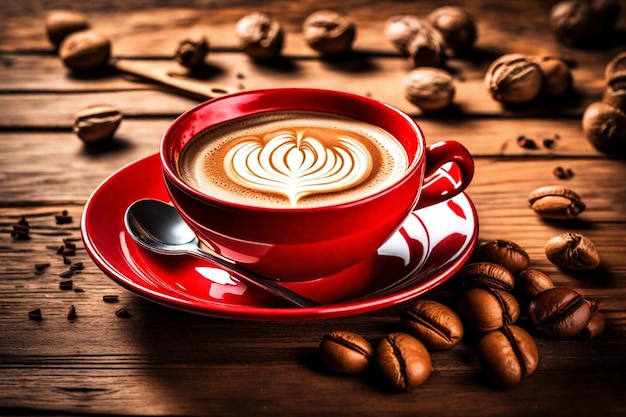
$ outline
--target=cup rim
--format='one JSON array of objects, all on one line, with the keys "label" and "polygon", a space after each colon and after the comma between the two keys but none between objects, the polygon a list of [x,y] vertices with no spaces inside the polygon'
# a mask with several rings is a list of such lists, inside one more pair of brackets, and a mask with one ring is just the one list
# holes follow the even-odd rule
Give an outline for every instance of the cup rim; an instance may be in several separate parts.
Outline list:
[{"label": "cup rim", "polygon": [[[424,135],[416,121],[404,112],[393,106],[383,102],[366,96],[334,90],[311,88],[286,88],[253,89],[229,94],[205,101],[180,114],[168,127],[161,138],[159,155],[163,172],[165,176],[184,192],[201,201],[207,201],[221,206],[255,211],[288,213],[297,212],[311,212],[350,208],[375,200],[391,192],[411,180],[416,170],[425,167],[424,159],[426,143]],[[358,101],[364,101],[385,111],[389,111],[402,119],[415,134],[418,149],[403,176],[385,188],[366,196],[345,202],[311,207],[267,207],[233,202],[209,195],[192,187],[183,180],[178,171],[173,165],[173,157],[168,154],[166,145],[167,139],[179,125],[202,109],[208,106],[213,106],[224,100],[232,100],[242,96],[249,96],[279,93],[288,94],[327,94]],[[346,112],[340,115],[363,121],[367,121]],[[302,109],[285,107],[280,110],[300,110]],[[327,113],[336,114],[340,112],[327,109]],[[211,126],[206,126],[199,131],[202,132]],[[323,112],[323,110],[303,110],[307,111],[316,111]],[[264,111],[259,111],[251,114],[258,114]],[[275,111],[273,108],[266,111]],[[228,121],[235,120],[234,117]]]}]

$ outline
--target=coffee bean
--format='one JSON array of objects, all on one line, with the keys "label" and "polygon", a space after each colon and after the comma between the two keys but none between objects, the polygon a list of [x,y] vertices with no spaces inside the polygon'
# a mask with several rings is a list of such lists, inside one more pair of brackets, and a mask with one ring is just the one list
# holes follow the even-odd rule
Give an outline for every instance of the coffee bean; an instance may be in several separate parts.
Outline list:
[{"label": "coffee bean", "polygon": [[505,240],[493,240],[482,245],[477,251],[476,256],[476,260],[480,262],[491,262],[502,266],[514,275],[524,269],[528,268],[530,261],[529,254],[520,246],[513,242]]},{"label": "coffee bean", "polygon": [[117,317],[124,318],[130,318],[131,315],[130,314],[128,310],[124,308],[119,308],[115,313]]},{"label": "coffee bean", "polygon": [[39,272],[40,271],[42,271],[47,268],[50,267],[50,263],[48,262],[44,262],[46,263],[36,263],[34,266],[35,270]]},{"label": "coffee bean", "polygon": [[104,302],[111,303],[117,303],[119,300],[117,295],[105,295],[102,297]]},{"label": "coffee bean", "polygon": [[541,271],[536,269],[526,269],[519,272],[515,280],[516,293],[522,297],[531,298],[542,292],[555,286],[550,277]]},{"label": "coffee bean", "polygon": [[464,321],[465,326],[476,334],[483,334],[509,324],[515,323],[519,317],[520,313],[519,304],[513,295],[505,291],[493,289],[471,289],[464,292],[459,301],[459,312]]},{"label": "coffee bean", "polygon": [[432,366],[430,356],[425,346],[419,340],[405,333],[391,333],[381,340],[376,349],[375,358],[378,370],[382,377],[389,386],[395,389],[408,391],[416,388],[426,381],[432,370]]},{"label": "coffee bean", "polygon": [[418,300],[405,310],[401,317],[401,323],[402,329],[422,342],[428,350],[448,350],[452,348],[462,339],[464,331],[462,321],[455,312],[446,306],[438,302],[430,300]]},{"label": "coffee bean", "polygon": [[513,386],[532,374],[537,368],[539,357],[537,347],[532,337],[525,331],[518,326],[508,325],[490,332],[483,336],[478,345],[477,350],[479,360],[484,371],[492,381],[503,386]]},{"label": "coffee bean", "polygon": [[591,317],[587,324],[583,330],[579,335],[582,339],[589,340],[594,339],[600,335],[605,329],[606,321],[605,314],[600,311],[595,311],[597,312],[592,313]]},{"label": "coffee bean", "polygon": [[64,280],[59,283],[59,286],[60,290],[71,290],[73,286],[73,281],[71,280]]},{"label": "coffee bean", "polygon": [[528,307],[528,315],[530,320],[537,329],[547,335],[554,338],[565,338],[577,335],[583,330],[589,321],[591,316],[591,308],[589,303],[585,301],[582,295],[573,290],[565,288],[552,288],[540,293],[531,300]]},{"label": "coffee bean", "polygon": [[28,314],[29,319],[35,321],[42,321],[43,319],[41,309],[37,309],[30,311]]},{"label": "coffee bean", "polygon": [[373,348],[369,342],[361,336],[355,333],[344,331],[334,331],[324,335],[319,346],[319,353],[321,362],[329,368],[339,373],[352,374],[358,373],[363,371],[368,367],[374,352]]},{"label": "coffee bean", "polygon": [[544,248],[546,256],[551,262],[560,267],[565,269],[580,270],[587,270],[592,269],[598,266],[600,262],[600,256],[595,246],[591,240],[585,236],[579,233],[565,233],[553,237],[547,241]]},{"label": "coffee bean", "polygon": [[76,310],[74,305],[70,305],[67,310],[66,314],[66,318],[69,320],[72,320],[76,318],[77,317]]},{"label": "coffee bean", "polygon": [[529,194],[528,199],[529,205],[536,213],[542,217],[552,219],[570,219],[576,217],[585,210],[586,206],[579,195],[572,190],[564,187],[556,186],[545,186],[534,190]]},{"label": "coffee bean", "polygon": [[463,285],[467,288],[492,288],[507,291],[511,291],[514,287],[514,277],[505,267],[491,262],[478,262],[465,265],[461,270],[461,275],[463,279]]}]

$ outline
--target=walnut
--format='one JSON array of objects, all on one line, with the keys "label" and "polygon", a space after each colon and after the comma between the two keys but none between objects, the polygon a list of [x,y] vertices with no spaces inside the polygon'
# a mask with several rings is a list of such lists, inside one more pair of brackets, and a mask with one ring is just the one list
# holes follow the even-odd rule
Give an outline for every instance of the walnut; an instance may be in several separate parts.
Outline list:
[{"label": "walnut", "polygon": [[181,65],[192,70],[199,68],[204,64],[204,61],[209,52],[209,43],[206,36],[199,31],[190,33],[183,39],[180,41],[175,54],[176,61]]},{"label": "walnut", "polygon": [[427,18],[431,25],[442,34],[448,48],[457,54],[466,51],[472,47],[477,38],[477,31],[475,21],[473,16],[461,7],[445,6],[437,9],[430,13]]},{"label": "walnut", "polygon": [[278,21],[265,13],[256,12],[247,15],[240,19],[236,26],[236,33],[239,41],[239,45],[243,52],[252,58],[258,60],[266,60],[276,58],[280,56],[284,42],[284,35],[282,27]]},{"label": "walnut", "polygon": [[327,10],[320,10],[309,15],[303,24],[303,34],[306,41],[309,46],[323,55],[335,56],[349,52],[352,48],[352,44],[356,36],[356,26],[351,20],[333,11]]},{"label": "walnut", "polygon": [[429,67],[422,67],[411,70],[407,75],[405,79],[405,97],[412,103],[424,111],[433,111],[442,109],[449,106],[452,102],[455,92],[452,76],[442,69]]},{"label": "walnut", "polygon": [[543,77],[539,66],[529,58],[520,54],[505,54],[494,61],[490,66],[485,77],[485,83],[490,93],[494,99],[502,103],[515,104],[530,102],[541,92]]}]

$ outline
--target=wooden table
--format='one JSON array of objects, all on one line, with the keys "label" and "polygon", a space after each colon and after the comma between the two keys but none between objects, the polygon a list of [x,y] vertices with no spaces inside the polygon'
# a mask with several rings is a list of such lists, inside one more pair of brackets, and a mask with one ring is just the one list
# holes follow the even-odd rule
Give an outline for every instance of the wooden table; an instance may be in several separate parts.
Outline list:
[{"label": "wooden table", "polygon": [[[403,98],[402,80],[410,67],[384,38],[384,20],[396,14],[408,13],[425,16],[439,4],[434,1],[265,2],[261,8],[281,20],[287,33],[286,66],[257,65],[237,50],[233,27],[240,17],[257,8],[250,2],[96,1],[75,3],[96,29],[112,37],[114,56],[150,60],[156,68],[170,68],[175,47],[190,28],[202,28],[208,34],[212,49],[207,62],[213,70],[210,80],[240,89],[285,86],[310,86],[348,91],[386,101],[410,113],[422,126],[430,143],[451,138],[464,143],[475,157],[476,174],[468,193],[478,209],[481,240],[502,239],[514,241],[527,249],[533,266],[549,274],[558,287],[569,287],[598,300],[608,322],[605,332],[596,340],[552,340],[534,333],[540,354],[539,368],[529,379],[510,389],[499,389],[486,381],[471,343],[462,342],[451,351],[432,353],[434,371],[426,384],[408,393],[394,393],[382,387],[374,373],[348,377],[331,374],[318,363],[317,347],[322,334],[337,328],[357,332],[375,343],[387,333],[398,330],[399,315],[407,303],[356,316],[306,322],[261,322],[218,319],[182,312],[152,303],[116,285],[91,261],[82,244],[79,222],[84,204],[97,185],[122,165],[157,152],[161,134],[176,116],[199,102],[152,83],[142,83],[111,70],[93,77],[72,77],[57,57],[45,36],[44,19],[48,10],[65,7],[66,1],[3,1],[0,29],[0,400],[0,415],[302,415],[557,416],[626,416],[626,182],[626,163],[596,151],[581,132],[581,115],[588,104],[602,98],[604,65],[625,46],[616,44],[600,50],[568,48],[555,41],[546,22],[551,1],[463,1],[476,18],[480,36],[473,54],[448,61],[455,78],[457,111],[425,116]],[[482,83],[486,69],[496,57],[509,52],[565,56],[577,62],[574,94],[514,110],[504,109],[489,96]],[[306,46],[300,34],[300,23],[315,9],[331,6],[352,17],[359,27],[354,61],[325,62]],[[105,152],[89,152],[71,131],[74,112],[94,102],[118,105],[125,116],[112,148]],[[559,269],[547,260],[542,247],[550,237],[567,231],[584,233],[599,247],[602,266],[590,272],[574,273]],[[571,188],[581,195],[588,208],[576,222],[542,221],[527,205],[528,192],[538,187],[555,184]],[[72,260],[86,267],[73,280],[83,292],[59,290],[59,273],[67,268],[55,250],[66,238],[78,246]],[[457,286],[454,278],[427,296],[445,301],[455,300]],[[29,240],[11,239],[11,229],[23,215],[31,225]],[[521,134],[538,140],[538,149],[522,149],[515,142]],[[573,178],[559,181],[552,173],[557,166],[573,170]],[[73,222],[57,225],[54,216],[66,209]],[[43,321],[29,320],[28,311],[40,308]],[[101,301],[104,294],[119,295],[118,305]],[[68,321],[65,311],[73,303],[78,318]],[[50,262],[44,273],[35,273],[34,263]],[[124,306],[132,317],[119,319],[114,312]],[[543,148],[542,139],[558,137],[553,148]],[[618,20],[622,38],[626,25],[625,9]]]}]

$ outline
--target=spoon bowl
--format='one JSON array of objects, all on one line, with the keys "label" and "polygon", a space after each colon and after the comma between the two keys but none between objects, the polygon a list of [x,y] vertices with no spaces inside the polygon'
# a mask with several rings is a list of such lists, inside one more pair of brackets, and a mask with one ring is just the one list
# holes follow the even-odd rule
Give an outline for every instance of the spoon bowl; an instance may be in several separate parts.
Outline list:
[{"label": "spoon bowl", "polygon": [[218,265],[243,281],[256,286],[298,307],[312,307],[320,304],[292,291],[281,285],[276,281],[258,275],[246,270],[230,260],[209,252],[203,251],[199,246],[199,241],[196,235],[187,225],[173,206],[158,200],[150,199],[142,199],[131,204],[126,211],[124,218],[126,230],[136,243],[146,249],[160,254],[177,255],[191,255],[211,262]]}]

